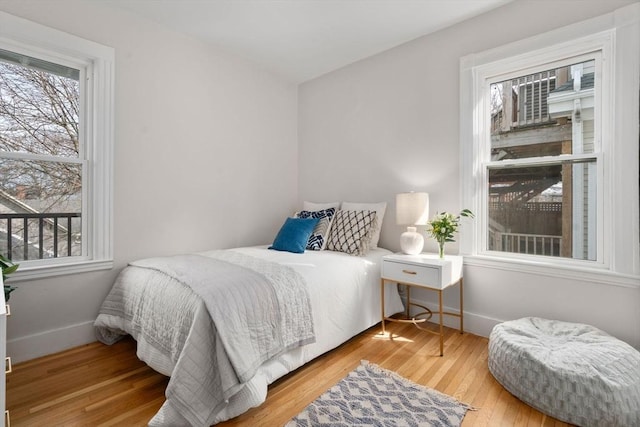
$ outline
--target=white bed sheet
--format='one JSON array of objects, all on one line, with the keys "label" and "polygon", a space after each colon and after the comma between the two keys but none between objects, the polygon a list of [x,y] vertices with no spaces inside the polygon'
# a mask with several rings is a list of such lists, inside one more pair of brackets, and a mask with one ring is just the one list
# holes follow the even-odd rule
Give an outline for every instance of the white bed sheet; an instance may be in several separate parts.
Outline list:
[{"label": "white bed sheet", "polygon": [[[220,422],[234,417],[253,407],[258,406],[266,400],[268,385],[283,376],[322,354],[338,346],[381,320],[380,266],[382,256],[390,254],[388,250],[380,248],[372,249],[365,257],[357,257],[338,252],[326,251],[307,251],[303,254],[297,254],[267,250],[265,246],[234,249],[243,253],[287,265],[295,269],[305,278],[309,290],[316,336],[316,342],[288,352],[264,364],[253,378],[229,403],[214,422]],[[395,285],[388,283],[385,287],[385,314],[389,315],[403,311],[404,308]]]}]

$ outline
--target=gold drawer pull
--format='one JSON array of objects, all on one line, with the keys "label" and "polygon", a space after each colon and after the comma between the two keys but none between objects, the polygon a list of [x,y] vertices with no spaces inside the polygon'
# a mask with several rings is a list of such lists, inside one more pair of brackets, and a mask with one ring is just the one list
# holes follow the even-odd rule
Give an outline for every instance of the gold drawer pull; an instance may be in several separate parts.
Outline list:
[{"label": "gold drawer pull", "polygon": [[416,271],[404,270],[402,270],[403,273],[412,275],[416,275],[417,273]]},{"label": "gold drawer pull", "polygon": [[5,360],[5,373],[7,374],[12,372],[12,370],[11,357],[6,357]]}]

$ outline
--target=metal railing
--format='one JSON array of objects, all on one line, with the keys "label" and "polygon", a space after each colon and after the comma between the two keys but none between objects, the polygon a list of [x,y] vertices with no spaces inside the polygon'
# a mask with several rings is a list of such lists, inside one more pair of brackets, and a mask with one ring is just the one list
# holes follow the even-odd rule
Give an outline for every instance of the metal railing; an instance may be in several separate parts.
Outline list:
[{"label": "metal railing", "polygon": [[549,70],[515,78],[498,84],[502,89],[501,108],[492,115],[491,130],[492,135],[503,132],[507,132],[513,129],[556,122],[549,114],[548,101],[548,96],[557,86],[557,70]]},{"label": "metal railing", "polygon": [[4,242],[0,241],[0,253],[6,253],[11,260],[21,260],[54,258],[77,255],[75,249],[82,245],[76,241],[81,237],[81,227],[80,223],[81,213],[1,213],[0,218],[0,236],[5,237]]},{"label": "metal railing", "polygon": [[517,95],[515,99],[517,106],[513,119],[512,127],[522,126],[546,122],[550,120],[548,109],[547,99],[549,94],[555,87],[556,79],[555,70],[550,70],[513,79],[512,85]]},{"label": "metal railing", "polygon": [[489,246],[490,250],[515,253],[551,256],[561,256],[562,250],[562,236],[550,235],[541,235],[517,233],[499,232],[495,231],[490,233]]},{"label": "metal railing", "polygon": [[515,206],[507,204],[517,197],[513,196],[510,196],[504,200],[500,201],[489,200],[489,210],[492,212],[508,211],[517,212],[562,212],[562,202],[539,202],[519,203]]}]

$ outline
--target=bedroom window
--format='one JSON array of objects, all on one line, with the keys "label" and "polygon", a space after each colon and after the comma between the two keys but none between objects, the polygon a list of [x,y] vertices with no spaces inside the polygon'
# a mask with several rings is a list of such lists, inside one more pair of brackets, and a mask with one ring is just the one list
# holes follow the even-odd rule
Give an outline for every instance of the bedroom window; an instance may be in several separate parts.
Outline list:
[{"label": "bedroom window", "polygon": [[461,146],[463,206],[478,213],[472,232],[461,235],[461,248],[467,263],[546,274],[589,278],[602,281],[602,274],[615,273],[612,283],[631,282],[640,272],[638,230],[638,76],[639,62],[636,39],[639,23],[618,12],[613,21],[627,22],[611,29],[611,19],[602,17],[600,32],[594,32],[595,24],[568,27],[461,59]]},{"label": "bedroom window", "polygon": [[507,77],[501,76],[486,80],[489,90],[487,113],[491,122],[487,152],[484,153],[482,165],[486,181],[483,190],[487,202],[486,250],[515,254],[570,258],[580,260],[598,261],[598,228],[598,195],[602,184],[598,170],[601,138],[595,133],[601,129],[599,111],[594,108],[600,101],[601,86],[600,55],[595,53],[584,58],[544,65],[543,69]]},{"label": "bedroom window", "polygon": [[112,81],[113,50],[6,14],[0,14],[0,26],[7,29],[9,37],[0,39],[0,177],[0,253],[21,264],[15,278],[31,278],[111,267],[111,221]]}]

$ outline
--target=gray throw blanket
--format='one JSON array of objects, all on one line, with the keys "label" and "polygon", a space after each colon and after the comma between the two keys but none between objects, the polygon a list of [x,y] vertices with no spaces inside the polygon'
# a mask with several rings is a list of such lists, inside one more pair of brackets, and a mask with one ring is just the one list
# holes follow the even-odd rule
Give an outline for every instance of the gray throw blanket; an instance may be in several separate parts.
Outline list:
[{"label": "gray throw blanket", "polygon": [[[130,263],[136,277],[149,277],[145,284],[131,283],[140,281],[119,278],[104,303],[96,323],[98,337],[104,342],[115,340],[112,334],[131,333],[142,345],[150,345],[175,363],[166,393],[167,401],[151,424],[174,424],[177,413],[191,425],[208,425],[210,419],[228,399],[242,388],[242,384],[250,380],[260,365],[283,352],[315,341],[310,303],[304,279],[291,268],[233,251],[216,251],[205,254],[147,259]],[[168,307],[160,313],[158,299],[166,306],[183,305],[192,313],[189,321],[178,318],[183,310]],[[154,325],[172,325],[176,330],[189,328],[178,333],[154,330]],[[179,342],[165,343],[165,336],[177,336]],[[193,300],[194,293],[203,303],[183,303]],[[165,287],[164,281],[174,282],[176,286]]]}]

